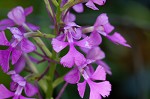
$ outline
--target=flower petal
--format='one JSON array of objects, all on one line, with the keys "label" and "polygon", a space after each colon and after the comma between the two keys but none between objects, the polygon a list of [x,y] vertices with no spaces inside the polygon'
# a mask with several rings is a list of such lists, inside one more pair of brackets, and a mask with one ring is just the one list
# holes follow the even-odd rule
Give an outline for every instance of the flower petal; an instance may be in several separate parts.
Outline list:
[{"label": "flower petal", "polygon": [[40,27],[30,23],[26,23],[29,28],[34,31],[39,30],[40,30]]},{"label": "flower petal", "polygon": [[95,30],[94,32],[92,32],[89,38],[89,41],[90,45],[95,46],[99,46],[97,45],[101,44],[102,40],[101,36],[99,34],[99,32],[98,34]]},{"label": "flower petal", "polygon": [[95,92],[97,91],[91,90],[90,91],[90,95],[89,99],[102,99],[102,97],[98,94],[100,93]]},{"label": "flower petal", "polygon": [[52,45],[54,50],[58,53],[59,52],[67,46],[69,44],[66,42],[60,41],[54,38],[53,40],[52,38]]},{"label": "flower petal", "polygon": [[89,37],[87,37],[82,40],[81,40],[73,43],[81,47],[87,48],[91,48],[93,45],[92,46],[93,42],[92,44]]},{"label": "flower petal", "polygon": [[95,80],[106,80],[106,73],[103,67],[99,65],[96,70],[90,78],[91,78]]},{"label": "flower petal", "polygon": [[23,52],[28,53],[32,52],[32,51],[36,50],[36,47],[32,42],[25,38],[23,38],[21,42],[21,48]]},{"label": "flower petal", "polygon": [[21,99],[37,99],[35,98],[28,98],[21,95],[20,98]]},{"label": "flower petal", "polygon": [[[109,96],[111,89],[111,84],[107,81],[102,82],[98,83],[96,83],[90,80],[87,81],[90,87],[90,90],[94,92],[93,94],[97,94],[95,93],[99,94],[98,93],[104,97]],[[92,97],[91,99],[93,99]]]},{"label": "flower petal", "polygon": [[81,13],[84,11],[83,4],[81,3],[79,4],[77,4],[73,6],[73,8],[76,12]]},{"label": "flower petal", "polygon": [[24,22],[25,24],[25,18],[24,9],[20,6],[17,7],[13,9],[8,13],[8,17],[12,20],[18,25],[23,25]]},{"label": "flower petal", "polygon": [[107,38],[113,42],[113,43],[122,45],[126,47],[131,47],[128,43],[127,45],[127,41],[123,38],[125,37],[121,36],[118,32],[116,32],[112,35],[107,35]]},{"label": "flower petal", "polygon": [[89,0],[86,4],[86,6],[94,10],[99,10],[91,0]]},{"label": "flower petal", "polygon": [[33,12],[33,7],[31,6],[29,7],[24,9],[24,13],[26,17],[27,16]]},{"label": "flower petal", "polygon": [[35,95],[38,91],[38,89],[33,85],[29,83],[27,83],[25,87],[25,94],[30,97]]},{"label": "flower petal", "polygon": [[12,97],[14,94],[14,93],[10,91],[2,84],[0,84],[0,99],[4,99]]},{"label": "flower petal", "polygon": [[74,45],[70,45],[70,47],[69,51],[66,55],[62,57],[60,62],[62,62],[60,63],[64,65],[64,67],[72,68],[71,67],[75,64],[78,66],[82,66],[86,61],[86,60],[83,54],[82,54],[75,49]]},{"label": "flower petal", "polygon": [[18,73],[19,73],[24,69],[25,65],[25,60],[23,56],[20,57],[20,58],[14,66],[16,66],[14,68],[17,74]]},{"label": "flower petal", "polygon": [[99,60],[95,62],[97,63],[97,64],[102,66],[104,68],[105,72],[109,74],[109,75],[113,75],[112,74],[110,67],[104,62],[105,61]]},{"label": "flower petal", "polygon": [[99,5],[100,5],[100,6],[105,4],[106,0],[93,0],[93,2]]},{"label": "flower petal", "polygon": [[98,47],[94,47],[88,51],[87,55],[87,59],[94,60],[99,60],[105,58],[105,53]]},{"label": "flower petal", "polygon": [[22,54],[22,51],[20,50],[18,50],[14,48],[12,52],[12,63],[13,65],[18,61]]},{"label": "flower petal", "polygon": [[8,49],[6,50],[0,50],[0,65],[2,66],[2,70],[5,72],[7,72],[9,69],[9,61],[11,50],[12,49]]},{"label": "flower petal", "polygon": [[15,23],[10,19],[4,19],[0,21],[0,31],[2,31],[6,29],[8,28],[6,27],[10,27],[15,25]]},{"label": "flower petal", "polygon": [[13,74],[11,77],[12,80],[17,83],[20,81],[25,81],[25,79],[21,76],[18,74]]},{"label": "flower petal", "polygon": [[75,84],[78,83],[79,79],[80,81],[80,73],[78,69],[76,68],[73,69],[65,75],[64,80],[69,83],[71,84]]},{"label": "flower petal", "polygon": [[18,37],[22,36],[22,33],[18,28],[14,27],[10,27],[7,29],[9,29],[14,36],[14,37],[19,38],[17,37],[15,36],[20,36]]},{"label": "flower petal", "polygon": [[0,45],[3,45],[8,46],[10,44],[5,35],[4,31],[1,31],[0,34]]},{"label": "flower petal", "polygon": [[78,83],[77,85],[79,94],[82,99],[84,96],[86,85],[86,81],[85,81],[81,83]]}]

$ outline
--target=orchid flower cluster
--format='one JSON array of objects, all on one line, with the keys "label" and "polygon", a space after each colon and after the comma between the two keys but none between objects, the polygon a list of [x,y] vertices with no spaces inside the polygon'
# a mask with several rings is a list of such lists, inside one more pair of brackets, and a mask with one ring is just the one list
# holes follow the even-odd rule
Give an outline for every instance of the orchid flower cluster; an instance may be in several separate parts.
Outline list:
[{"label": "orchid flower cluster", "polygon": [[[13,97],[13,99],[34,99],[35,96],[39,99],[52,99],[53,95],[54,88],[56,87],[64,81],[68,84],[76,84],[80,97],[83,99],[86,88],[86,83],[90,88],[90,92],[89,99],[100,99],[109,96],[111,90],[111,86],[110,82],[106,80],[106,74],[112,75],[110,67],[102,60],[105,58],[105,54],[99,46],[102,42],[102,36],[106,37],[110,41],[115,44],[120,45],[127,47],[131,47],[122,36],[117,32],[112,33],[115,27],[110,24],[109,19],[106,13],[103,13],[98,16],[93,26],[81,26],[75,23],[76,17],[73,13],[69,12],[71,8],[75,10],[78,14],[84,12],[84,4],[89,8],[93,10],[98,10],[97,5],[101,6],[105,4],[107,0],[48,0],[44,0],[47,10],[50,15],[50,19],[53,21],[53,25],[50,29],[54,29],[53,33],[45,33],[41,32],[39,27],[30,23],[26,22],[26,17],[33,12],[33,7],[24,8],[20,6],[14,8],[7,14],[8,18],[0,21],[0,45],[8,47],[4,50],[0,50],[0,64],[1,68],[5,73],[11,77],[12,81],[10,84],[10,91],[2,84],[0,84],[0,99],[4,99],[8,98]],[[70,68],[70,71],[63,76],[58,77],[54,74],[59,72],[57,72],[56,67],[61,65],[65,68]],[[49,65],[46,68],[41,74],[35,65],[43,62],[48,62]],[[6,36],[6,29],[12,34],[12,38],[9,41]],[[66,47],[69,47],[68,53],[60,57],[60,53],[64,51],[64,49],[67,50]],[[47,45],[43,42],[41,38],[48,39],[51,45]],[[42,60],[37,59],[30,54],[31,53],[36,54],[42,58]],[[56,98],[56,99],[60,98],[65,87],[64,85],[62,89]],[[25,70],[28,74],[23,78],[20,73]],[[13,69],[10,69],[10,65],[13,65]],[[53,48],[50,49],[46,46],[50,46]],[[35,41],[31,43],[32,38]],[[43,95],[41,91],[45,93]]]}]

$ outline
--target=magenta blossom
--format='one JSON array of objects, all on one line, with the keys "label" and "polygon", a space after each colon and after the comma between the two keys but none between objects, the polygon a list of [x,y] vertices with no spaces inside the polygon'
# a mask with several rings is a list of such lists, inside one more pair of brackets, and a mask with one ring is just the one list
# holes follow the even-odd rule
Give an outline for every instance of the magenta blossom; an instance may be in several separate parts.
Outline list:
[{"label": "magenta blossom", "polygon": [[36,87],[33,85],[29,83],[22,77],[18,74],[15,73],[15,71],[11,71],[7,73],[11,75],[11,79],[14,81],[12,82],[10,87],[11,91],[10,91],[2,84],[0,84],[0,99],[4,99],[8,98],[13,97],[13,99],[36,99],[34,98],[27,98],[21,95],[23,90],[24,90],[25,94],[29,97],[34,96],[37,92],[38,91]]},{"label": "magenta blossom", "polygon": [[[69,83],[74,84],[79,83],[77,85],[78,85],[78,87],[79,95],[83,98],[85,92],[86,84],[87,82],[90,87],[90,98],[88,99],[101,99],[101,96],[105,97],[109,95],[111,90],[111,85],[108,81],[104,81],[106,80],[106,75],[105,71],[103,67],[99,65],[95,71],[94,73],[93,69],[92,71],[90,67],[85,67],[84,69],[82,68],[76,68],[76,67],[72,70],[65,76],[64,80],[68,82]],[[79,84],[80,77],[80,72],[81,74],[85,80],[83,81],[85,82],[80,83]],[[95,81],[99,81],[100,82],[95,82]]]},{"label": "magenta blossom", "polygon": [[8,41],[6,37],[4,32],[0,32],[0,35],[2,35],[0,39],[3,42],[0,45],[8,46],[9,48],[5,50],[0,50],[0,65],[1,65],[4,72],[7,72],[9,69],[9,63],[10,55],[12,55],[12,63],[13,65],[17,63],[20,58],[23,54],[24,53],[29,53],[35,50],[36,50],[36,49],[35,45],[26,38],[24,36],[22,32],[17,28],[13,27],[14,28],[9,28],[12,34],[13,34],[13,38],[11,42]]},{"label": "magenta blossom", "polygon": [[91,48],[92,46],[92,45],[89,40],[89,37],[86,37],[85,39],[78,41],[75,40],[79,40],[81,37],[81,32],[80,28],[77,28],[78,26],[74,24],[68,24],[71,26],[66,26],[64,29],[65,34],[62,35],[66,35],[63,37],[66,37],[68,42],[65,42],[61,40],[59,40],[56,38],[55,37],[52,41],[53,48],[57,53],[59,52],[67,46],[69,45],[69,51],[66,55],[62,57],[60,62],[66,67],[67,67],[71,68],[75,63],[78,66],[82,66],[84,64],[85,60],[85,59],[84,55],[77,51],[75,47],[74,47],[75,45],[87,48]]},{"label": "magenta blossom", "polygon": [[[113,33],[115,34],[110,35],[110,33],[114,30],[114,26],[113,26],[109,23],[108,16],[104,13],[100,15],[99,15],[94,25],[94,29],[92,33],[92,34],[95,33],[93,34],[98,34],[99,33],[107,38],[113,42],[113,43],[122,45],[128,47],[130,47],[129,43],[128,45],[125,39],[117,32]],[[94,36],[93,40],[95,38]]]},{"label": "magenta blossom", "polygon": [[33,9],[34,8],[30,7],[24,9],[20,6],[19,6],[15,8],[13,8],[8,14],[8,18],[10,19],[5,19],[0,21],[0,31],[2,31],[6,29],[8,28],[6,27],[10,27],[15,26],[15,24],[19,25],[20,26],[24,26],[22,25],[26,24],[33,30],[37,30],[40,28],[30,23],[26,23],[26,16],[27,16],[32,13]]}]

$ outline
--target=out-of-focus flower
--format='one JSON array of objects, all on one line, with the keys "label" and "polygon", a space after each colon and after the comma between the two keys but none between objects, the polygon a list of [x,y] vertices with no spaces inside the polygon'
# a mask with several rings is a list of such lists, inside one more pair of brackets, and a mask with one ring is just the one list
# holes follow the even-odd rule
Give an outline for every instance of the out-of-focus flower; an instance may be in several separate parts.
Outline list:
[{"label": "out-of-focus flower", "polygon": [[7,72],[9,73],[7,74],[11,75],[11,79],[13,80],[10,86],[10,90],[12,91],[10,91],[2,84],[0,84],[0,99],[4,99],[13,97],[13,99],[36,99],[34,98],[28,98],[21,95],[23,90],[24,90],[25,94],[29,97],[34,96],[37,92],[38,91],[36,87],[33,85],[29,83],[21,76],[14,71]]},{"label": "out-of-focus flower", "polygon": [[27,16],[32,13],[33,9],[34,8],[30,7],[24,9],[20,6],[16,6],[18,7],[12,9],[8,14],[8,18],[10,19],[5,19],[0,21],[0,31],[2,31],[8,28],[9,27],[15,26],[15,24],[19,25],[20,26],[24,26],[22,25],[27,24],[28,26],[29,27],[33,30],[37,30],[40,28],[30,23],[26,23],[26,16]]},{"label": "out-of-focus flower", "polygon": [[7,72],[9,69],[9,61],[11,53],[12,53],[12,63],[13,65],[16,64],[24,52],[25,53],[29,53],[35,50],[36,50],[36,48],[34,44],[26,38],[25,38],[23,34],[18,28],[14,27],[13,28],[9,28],[12,34],[13,34],[13,38],[11,42],[8,41],[6,37],[4,32],[0,32],[0,35],[2,35],[1,38],[0,38],[3,43],[0,44],[1,45],[8,46],[9,48],[5,50],[0,50],[0,65],[1,65],[4,72]]}]

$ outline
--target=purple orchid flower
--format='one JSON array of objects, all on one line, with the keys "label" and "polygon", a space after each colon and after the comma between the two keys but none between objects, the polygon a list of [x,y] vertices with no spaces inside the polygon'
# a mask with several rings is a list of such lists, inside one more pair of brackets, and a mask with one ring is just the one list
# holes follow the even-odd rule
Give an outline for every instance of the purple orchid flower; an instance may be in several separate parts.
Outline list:
[{"label": "purple orchid flower", "polygon": [[[91,49],[85,49],[81,50],[84,51],[86,53],[87,63],[88,64],[95,62],[97,65],[100,65],[104,68],[105,72],[109,74],[109,75],[113,75],[112,74],[110,67],[101,59],[104,59],[105,58],[105,54],[98,46],[94,46],[96,47],[92,47]],[[91,68],[93,68],[92,65]]]},{"label": "purple orchid flower", "polygon": [[13,8],[8,14],[8,18],[10,19],[5,19],[0,21],[0,31],[2,31],[8,28],[9,27],[15,26],[15,24],[19,25],[20,26],[24,26],[22,25],[26,24],[33,30],[37,30],[40,28],[30,23],[26,23],[26,16],[27,16],[32,13],[33,9],[34,8],[30,7],[24,9],[20,6],[19,6],[15,8]]},{"label": "purple orchid flower", "polygon": [[[78,83],[77,86],[78,84],[78,88],[79,94],[81,97],[82,99],[83,97],[85,92],[86,84],[87,82],[90,87],[90,98],[88,99],[101,99],[101,96],[105,97],[108,96],[111,90],[111,84],[107,81],[106,80],[106,73],[103,67],[99,65],[95,71],[94,73],[93,69],[88,66],[83,69],[84,68],[78,68],[76,67],[67,74],[64,78],[64,80],[68,82],[69,83],[74,84]],[[80,72],[85,80],[83,81],[85,82],[79,83],[80,78],[80,77]],[[101,82],[94,82],[96,81],[103,81]]]},{"label": "purple orchid flower", "polygon": [[[0,32],[0,35],[2,35],[0,38],[0,39],[2,42],[0,45],[8,46],[9,48],[5,50],[0,50],[0,65],[1,65],[4,72],[7,72],[9,69],[9,62],[10,54],[12,57],[12,63],[13,65],[17,63],[20,58],[23,54],[24,53],[29,53],[35,50],[36,50],[36,49],[35,45],[26,38],[25,38],[23,34],[18,28],[14,27],[13,28],[9,28],[12,34],[13,34],[13,38],[11,42],[11,43],[8,41],[6,37],[4,32]],[[12,53],[12,56],[11,54]]]},{"label": "purple orchid flower", "polygon": [[10,87],[11,91],[10,91],[2,84],[0,84],[0,99],[4,99],[13,97],[13,99],[36,99],[34,98],[28,98],[21,95],[23,90],[24,90],[26,95],[29,97],[34,96],[37,92],[38,91],[36,87],[33,85],[29,83],[22,77],[14,71],[7,72],[9,73],[7,74],[11,75],[11,79],[14,81],[12,82]]},{"label": "purple orchid flower", "polygon": [[[112,35],[109,34],[114,30],[114,27],[109,23],[108,16],[104,13],[100,15],[99,15],[94,25],[94,29],[92,33],[93,34],[94,33],[96,35],[100,34],[99,33],[107,38],[113,42],[113,43],[122,45],[128,47],[130,47],[130,45],[126,43],[128,42],[117,32],[116,32]],[[93,39],[95,38],[94,36]]]},{"label": "purple orchid flower", "polygon": [[77,51],[74,46],[76,45],[79,46],[87,48],[91,48],[92,46],[89,41],[89,37],[87,37],[84,39],[79,41],[75,41],[75,40],[79,40],[81,37],[81,32],[80,28],[76,28],[77,26],[78,25],[70,24],[70,26],[65,27],[65,34],[63,35],[66,35],[68,42],[61,41],[56,38],[52,39],[52,42],[53,48],[57,53],[59,52],[67,46],[69,45],[69,51],[66,55],[62,57],[60,62],[66,67],[67,67],[71,68],[75,63],[78,66],[82,66],[84,64],[85,60],[85,59],[84,55]]}]

